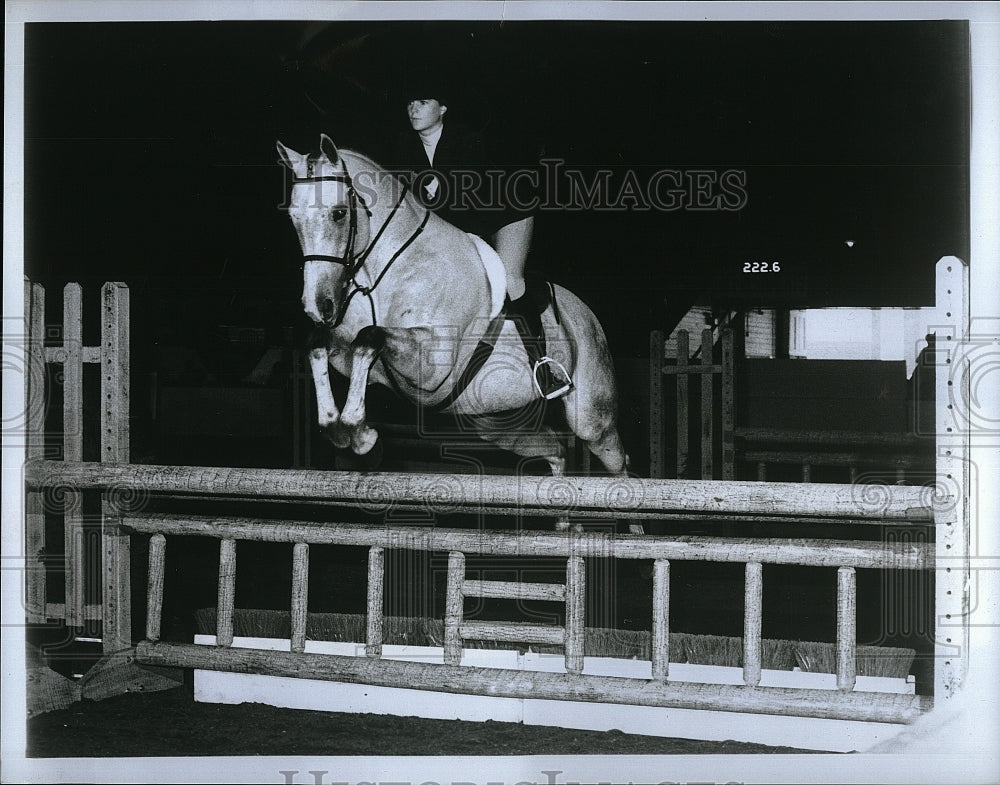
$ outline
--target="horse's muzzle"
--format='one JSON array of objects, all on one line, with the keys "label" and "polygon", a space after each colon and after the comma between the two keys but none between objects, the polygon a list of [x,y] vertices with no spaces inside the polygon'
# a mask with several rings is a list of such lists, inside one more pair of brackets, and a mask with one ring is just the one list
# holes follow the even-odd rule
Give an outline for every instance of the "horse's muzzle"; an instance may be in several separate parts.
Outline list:
[{"label": "horse's muzzle", "polygon": [[334,299],[330,297],[326,297],[314,299],[309,297],[304,296],[301,300],[304,312],[314,323],[330,325],[334,323],[337,315],[336,310],[336,303]]}]

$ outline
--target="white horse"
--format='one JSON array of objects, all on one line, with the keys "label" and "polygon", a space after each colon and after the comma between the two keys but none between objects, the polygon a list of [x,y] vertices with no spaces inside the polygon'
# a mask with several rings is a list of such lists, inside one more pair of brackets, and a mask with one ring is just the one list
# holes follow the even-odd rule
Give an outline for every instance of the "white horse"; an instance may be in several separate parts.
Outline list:
[{"label": "white horse", "polygon": [[[514,326],[496,313],[505,293],[493,290],[483,258],[493,252],[482,241],[456,228],[422,206],[400,181],[364,155],[336,147],[327,135],[321,135],[319,154],[300,154],[277,142],[282,162],[294,173],[288,210],[304,255],[302,303],[306,312],[322,329],[323,341],[311,350],[310,361],[316,392],[320,426],[337,447],[349,447],[358,455],[371,451],[379,435],[366,424],[365,396],[368,383],[384,384],[416,404],[462,415],[487,415],[527,406],[539,397],[525,348]],[[575,388],[562,398],[569,427],[612,474],[624,475],[628,465],[617,428],[617,394],[612,364],[603,330],[591,310],[568,289],[552,286],[553,301],[541,316],[549,355],[557,358],[572,375]],[[481,438],[524,457],[544,457],[557,477],[565,472],[565,446],[547,425],[530,431],[499,430],[485,417],[476,424]],[[330,366],[351,380],[342,411],[334,402],[329,377]]]}]

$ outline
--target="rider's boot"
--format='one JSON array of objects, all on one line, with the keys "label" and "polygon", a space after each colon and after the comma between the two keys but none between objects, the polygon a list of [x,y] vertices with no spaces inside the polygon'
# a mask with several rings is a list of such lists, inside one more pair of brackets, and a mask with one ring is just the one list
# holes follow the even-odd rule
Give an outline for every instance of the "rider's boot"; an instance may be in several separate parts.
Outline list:
[{"label": "rider's boot", "polygon": [[515,300],[507,299],[506,308],[507,315],[517,326],[527,352],[535,386],[541,396],[546,399],[555,399],[570,392],[574,385],[563,365],[544,354],[545,338],[540,316],[540,311],[530,294],[527,292]]}]

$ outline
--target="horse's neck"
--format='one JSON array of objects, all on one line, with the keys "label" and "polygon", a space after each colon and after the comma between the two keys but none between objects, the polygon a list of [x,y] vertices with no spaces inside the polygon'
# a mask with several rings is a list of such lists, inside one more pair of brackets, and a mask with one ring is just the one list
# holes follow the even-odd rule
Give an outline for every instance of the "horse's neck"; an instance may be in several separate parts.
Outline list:
[{"label": "horse's neck", "polygon": [[[366,272],[374,281],[390,265],[404,262],[396,256],[422,224],[426,209],[407,193],[400,203],[400,194],[387,187],[378,193],[376,205],[369,220],[369,243],[370,251],[364,265]],[[381,236],[376,239],[381,231]]]}]

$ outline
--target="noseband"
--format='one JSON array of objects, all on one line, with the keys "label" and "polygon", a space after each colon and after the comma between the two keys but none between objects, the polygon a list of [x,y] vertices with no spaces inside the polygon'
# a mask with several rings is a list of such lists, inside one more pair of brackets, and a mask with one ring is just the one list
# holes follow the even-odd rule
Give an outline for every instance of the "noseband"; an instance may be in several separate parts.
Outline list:
[{"label": "noseband", "polygon": [[292,185],[322,182],[340,182],[345,184],[348,190],[349,212],[349,222],[348,235],[343,256],[317,254],[303,255],[303,261],[326,261],[344,266],[352,289],[348,294],[345,288],[338,311],[338,318],[333,327],[339,326],[346,314],[347,308],[354,296],[360,293],[368,297],[371,308],[373,325],[377,323],[374,303],[371,294],[392,265],[417,237],[421,234],[429,219],[430,211],[426,210],[422,221],[413,233],[396,251],[370,286],[361,286],[355,278],[403,202],[409,189],[409,183],[404,181],[400,196],[386,220],[364,250],[359,254],[354,253],[357,234],[357,204],[361,204],[370,220],[372,212],[356,190],[345,163],[344,174],[313,176],[311,163],[306,177],[292,179]]}]

